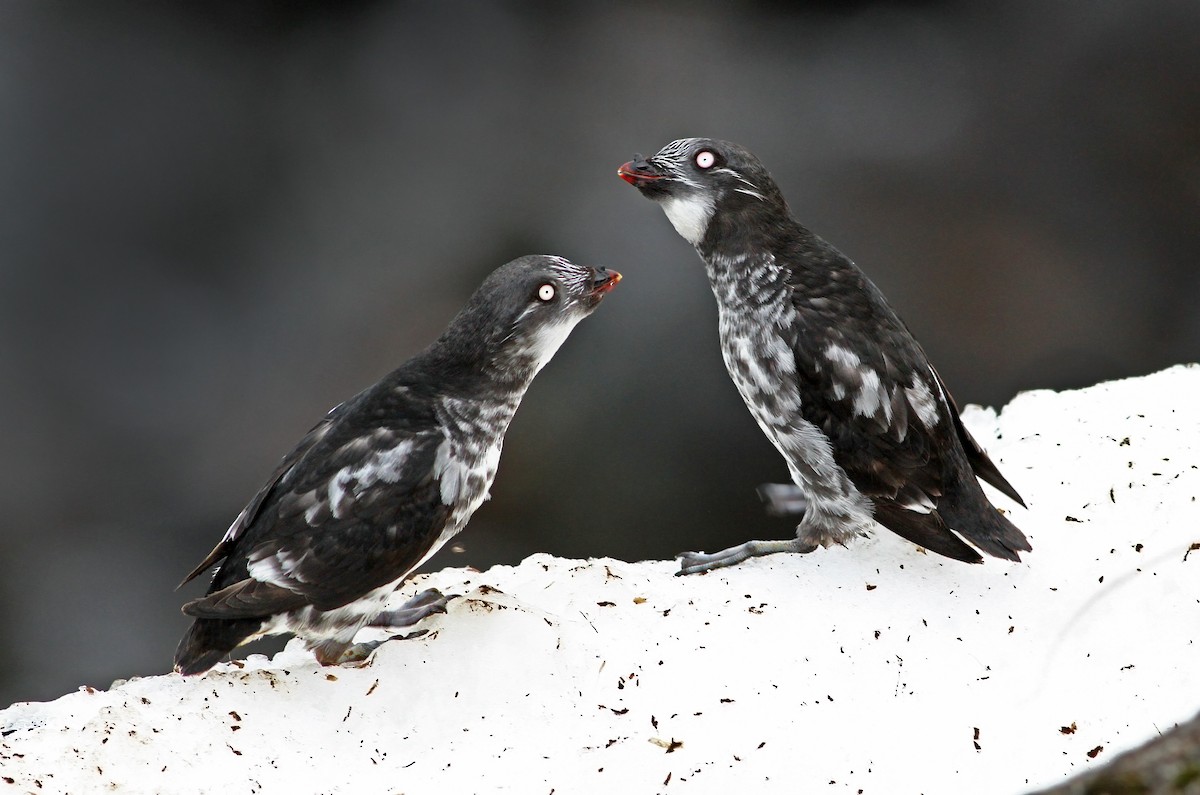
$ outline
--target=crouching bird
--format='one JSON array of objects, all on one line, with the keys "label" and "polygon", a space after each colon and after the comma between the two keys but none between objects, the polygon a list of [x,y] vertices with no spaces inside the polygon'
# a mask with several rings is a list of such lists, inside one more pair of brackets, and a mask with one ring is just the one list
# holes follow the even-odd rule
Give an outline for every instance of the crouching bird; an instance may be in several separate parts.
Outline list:
[{"label": "crouching bird", "polygon": [[529,384],[578,324],[622,278],[616,271],[576,265],[559,257],[526,255],[493,271],[437,341],[374,385],[331,411],[283,460],[263,488],[240,513],[214,550],[185,578],[184,584],[211,566],[218,566],[207,595],[184,604],[183,613],[196,619],[177,647],[174,668],[182,674],[202,673],[242,643],[263,635],[289,632],[301,637],[322,665],[343,662],[358,630],[369,623],[404,627],[444,607],[437,591],[425,591],[398,611],[379,615],[391,593],[423,562],[464,528],[474,511],[488,498],[506,430]]},{"label": "crouching bird", "polygon": [[777,512],[804,512],[794,540],[753,541],[712,554],[682,553],[680,575],[706,571],[757,556],[785,551],[805,553],[867,533],[877,523],[929,550],[967,563],[983,561],[975,547],[993,556],[1014,561],[1031,548],[1024,534],[990,504],[978,483],[977,476],[1024,506],[1020,497],[964,427],[951,396],[922,349],[876,287],[850,259],[794,219],[777,185],[756,157],[737,144],[702,138],[674,140],[650,158],[638,157],[618,168],[618,175],[661,206],[674,228],[701,254],[718,306],[722,353],[728,372],[757,423],[786,461],[795,486],[766,485],[759,492]]}]

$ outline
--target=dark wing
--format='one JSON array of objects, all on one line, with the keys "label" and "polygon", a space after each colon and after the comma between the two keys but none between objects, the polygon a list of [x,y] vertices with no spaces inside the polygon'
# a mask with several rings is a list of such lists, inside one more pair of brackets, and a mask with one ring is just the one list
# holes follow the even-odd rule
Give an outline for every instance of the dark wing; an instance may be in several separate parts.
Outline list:
[{"label": "dark wing", "polygon": [[1018,492],[1004,477],[982,448],[970,434],[964,426],[956,403],[936,370],[930,365],[930,369],[949,406],[955,429],[961,441],[967,459],[976,475],[1023,507],[1027,507]]},{"label": "dark wing", "polygon": [[283,458],[266,483],[238,515],[221,540],[207,556],[177,585],[177,590],[208,569],[226,558],[230,553],[238,539],[257,518],[264,503],[280,481],[310,449],[324,438],[347,404],[343,403],[335,407],[303,437],[294,450]]},{"label": "dark wing", "polygon": [[954,445],[946,438],[955,433],[949,409],[923,351],[869,280],[846,261],[833,258],[821,282],[802,272],[794,273],[793,304],[797,311],[796,337],[792,341],[801,388],[807,399],[801,413],[829,437],[834,458],[859,491],[876,503],[875,519],[899,535],[937,553],[968,562],[981,562],[979,553],[951,532],[936,510],[940,498],[953,486],[945,480],[954,470]]},{"label": "dark wing", "polygon": [[186,604],[183,612],[198,618],[239,618],[267,615],[311,604],[323,611],[339,607],[400,578],[419,563],[436,542],[448,520],[450,508],[442,502],[437,466],[444,436],[435,421],[428,401],[417,400],[402,389],[375,389],[348,403],[319,438],[291,457],[293,463],[269,485],[241,531],[232,534],[224,553],[226,560],[215,578],[208,596]]}]

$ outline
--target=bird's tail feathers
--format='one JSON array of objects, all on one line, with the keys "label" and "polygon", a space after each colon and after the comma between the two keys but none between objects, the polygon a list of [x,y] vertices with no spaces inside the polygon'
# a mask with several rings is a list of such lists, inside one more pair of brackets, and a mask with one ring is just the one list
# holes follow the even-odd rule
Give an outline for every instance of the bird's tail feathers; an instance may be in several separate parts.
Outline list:
[{"label": "bird's tail feathers", "polygon": [[1003,475],[997,467],[973,438],[968,433],[959,420],[960,436],[964,441],[964,449],[968,461],[977,476],[1015,502],[1023,507],[1027,507],[1022,497]]},{"label": "bird's tail feathers", "polygon": [[982,558],[978,552],[953,533],[937,512],[922,513],[906,509],[892,502],[880,501],[876,503],[874,516],[877,521],[899,536],[932,552],[967,563],[982,563]]},{"label": "bird's tail feathers", "polygon": [[955,525],[956,529],[987,554],[1015,562],[1021,562],[1020,552],[1030,552],[1032,548],[1024,533],[994,507],[986,509],[987,519],[976,520],[973,527],[968,528],[961,523]]},{"label": "bird's tail feathers", "polygon": [[257,633],[262,627],[262,619],[222,620],[198,619],[187,631],[176,649],[174,660],[174,669],[185,676],[199,674],[208,670],[237,647]]},{"label": "bird's tail feathers", "polygon": [[936,370],[930,367],[949,406],[954,428],[963,446],[967,461],[977,476],[1023,507],[1027,507],[1022,497],[1003,475],[989,457],[983,448],[972,436],[963,423],[958,406]]},{"label": "bird's tail feathers", "polygon": [[186,675],[201,673],[209,669],[238,646],[257,635],[270,616],[296,609],[309,603],[304,596],[276,585],[248,578],[184,604],[182,610],[185,614],[196,619],[176,648],[175,670]]},{"label": "bird's tail feathers", "polygon": [[939,502],[938,511],[952,528],[985,553],[995,557],[1016,562],[1021,562],[1020,552],[1027,552],[1033,549],[1022,531],[988,501],[977,481],[971,478],[970,482],[962,484]]}]

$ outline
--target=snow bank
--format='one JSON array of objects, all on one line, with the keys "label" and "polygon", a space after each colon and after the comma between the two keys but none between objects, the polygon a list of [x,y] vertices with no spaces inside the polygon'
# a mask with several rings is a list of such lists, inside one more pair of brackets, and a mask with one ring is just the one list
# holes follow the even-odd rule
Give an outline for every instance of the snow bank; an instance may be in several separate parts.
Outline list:
[{"label": "snow bank", "polygon": [[[1067,393],[1023,393],[999,415],[970,406],[965,419],[1031,506],[1012,513],[1035,547],[1027,563],[971,566],[927,555],[887,533],[845,549],[769,557],[700,577],[676,578],[674,562],[571,561],[536,555],[519,565],[480,572],[449,569],[418,578],[396,600],[428,586],[464,595],[419,638],[388,643],[362,668],[320,668],[293,644],[278,656],[220,666],[200,679],[163,676],[117,683],[108,691],[83,690],[48,703],[20,703],[0,712],[0,795],[6,792],[407,792],[712,792],[1017,793],[1059,781],[1186,720],[1200,708],[1200,551],[1187,553],[1200,538],[1200,366],[1179,366],[1154,375]],[[728,542],[746,541],[750,528],[729,528]]]}]

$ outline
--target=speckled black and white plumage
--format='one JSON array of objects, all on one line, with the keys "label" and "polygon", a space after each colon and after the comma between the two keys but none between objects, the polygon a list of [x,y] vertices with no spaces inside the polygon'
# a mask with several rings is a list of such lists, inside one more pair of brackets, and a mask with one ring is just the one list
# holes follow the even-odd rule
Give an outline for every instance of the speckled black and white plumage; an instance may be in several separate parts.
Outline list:
[{"label": "speckled black and white plumage", "polygon": [[964,428],[952,398],[915,339],[868,278],[845,255],[794,220],[779,189],[761,163],[740,145],[709,139],[691,138],[674,141],[650,158],[638,158],[620,167],[619,175],[662,206],[673,226],[701,254],[717,302],[722,353],[731,378],[762,430],[784,457],[802,501],[781,486],[765,493],[805,507],[794,541],[752,541],[714,554],[684,553],[681,574],[704,571],[777,551],[811,552],[819,546],[842,544],[880,524],[926,549],[966,562],[983,560],[959,535],[987,554],[1014,561],[1031,548],[1024,535],[987,501],[976,475],[1021,504],[1020,497]]},{"label": "speckled black and white plumage", "polygon": [[575,265],[558,257],[526,256],[493,271],[437,341],[376,384],[332,410],[283,460],[266,484],[235,520],[218,545],[184,582],[219,564],[206,596],[186,603],[182,611],[196,620],[178,646],[174,667],[185,675],[205,671],[239,645],[261,635],[289,632],[301,637],[323,665],[339,661],[359,629],[373,619],[394,590],[409,574],[466,525],[473,512],[488,498],[506,430],[529,384],[574,328],[621,278],[616,272]]}]

